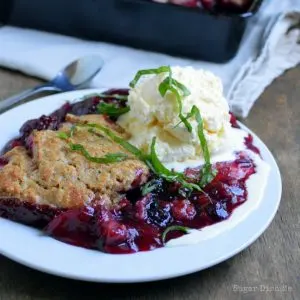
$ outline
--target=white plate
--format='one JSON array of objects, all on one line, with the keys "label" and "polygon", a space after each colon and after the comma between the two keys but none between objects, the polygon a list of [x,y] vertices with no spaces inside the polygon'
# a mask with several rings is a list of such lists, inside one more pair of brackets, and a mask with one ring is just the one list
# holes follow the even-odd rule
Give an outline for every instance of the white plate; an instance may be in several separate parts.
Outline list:
[{"label": "white plate", "polygon": [[[104,282],[138,282],[151,281],[170,278],[195,272],[210,267],[231,257],[244,249],[252,243],[266,230],[273,218],[279,206],[281,195],[281,179],[278,167],[271,153],[259,138],[246,128],[242,127],[254,135],[254,142],[259,148],[264,159],[270,166],[271,170],[264,197],[257,210],[253,212],[241,223],[230,231],[224,232],[214,238],[203,241],[200,244],[170,248],[163,248],[152,251],[126,255],[113,255],[71,246],[42,235],[38,230],[0,218],[0,253],[15,261],[35,269],[45,272],[65,277],[89,281]],[[42,98],[11,110],[0,116],[1,131],[0,140],[0,148],[17,135],[22,124],[29,119],[38,117],[44,114],[48,114],[60,107],[68,100],[77,99],[85,95],[95,92],[101,92],[101,90],[86,90],[60,94]]]}]

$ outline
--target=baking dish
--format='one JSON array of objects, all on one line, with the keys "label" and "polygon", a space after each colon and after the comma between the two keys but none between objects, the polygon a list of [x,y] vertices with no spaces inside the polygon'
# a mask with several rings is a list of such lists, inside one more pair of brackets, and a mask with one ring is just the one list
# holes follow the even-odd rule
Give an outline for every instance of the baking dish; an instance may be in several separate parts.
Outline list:
[{"label": "baking dish", "polygon": [[213,14],[204,10],[164,4],[142,0],[46,0],[42,1],[36,0],[6,0],[3,5],[7,7],[0,16],[0,21],[17,26],[33,28],[88,39],[116,43],[138,48],[161,52],[169,54],[220,63],[225,62],[233,58],[238,49],[248,21],[260,7],[262,0],[255,0],[250,10],[243,14]]}]

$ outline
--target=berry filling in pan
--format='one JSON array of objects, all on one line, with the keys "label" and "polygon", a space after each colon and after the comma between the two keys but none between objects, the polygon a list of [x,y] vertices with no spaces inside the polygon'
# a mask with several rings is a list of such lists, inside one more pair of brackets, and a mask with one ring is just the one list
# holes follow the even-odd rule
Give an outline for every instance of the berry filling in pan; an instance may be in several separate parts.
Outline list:
[{"label": "berry filling in pan", "polygon": [[230,228],[234,214],[239,216],[239,223],[254,208],[262,196],[268,173],[268,166],[261,158],[259,149],[254,145],[253,138],[241,128],[233,115],[229,113],[229,106],[224,98],[220,80],[210,72],[185,68],[163,66],[159,68],[139,71],[130,84],[130,89],[110,90],[104,93],[90,95],[73,103],[67,103],[52,114],[26,122],[20,130],[20,136],[8,143],[0,157],[0,216],[15,221],[42,229],[45,234],[63,242],[78,246],[117,254],[151,250],[162,247],[194,243],[211,234],[212,230],[207,233],[207,228]]},{"label": "berry filling in pan", "polygon": [[250,10],[252,6],[257,1],[253,0],[152,0],[150,1],[161,3],[171,4],[178,5],[186,7],[195,8],[202,8],[215,13],[244,13]]}]

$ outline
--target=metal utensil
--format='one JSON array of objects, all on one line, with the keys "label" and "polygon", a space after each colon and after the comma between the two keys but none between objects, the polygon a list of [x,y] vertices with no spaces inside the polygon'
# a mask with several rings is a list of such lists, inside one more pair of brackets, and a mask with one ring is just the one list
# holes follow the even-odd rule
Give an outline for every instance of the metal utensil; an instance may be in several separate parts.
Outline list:
[{"label": "metal utensil", "polygon": [[12,106],[19,103],[27,98],[37,94],[44,91],[61,92],[69,91],[77,89],[82,88],[88,85],[91,81],[98,73],[102,68],[104,63],[101,57],[96,55],[91,55],[80,58],[73,62],[68,65],[57,74],[54,79],[49,82],[27,90],[19,94],[6,99],[0,101],[0,113],[7,110]]}]

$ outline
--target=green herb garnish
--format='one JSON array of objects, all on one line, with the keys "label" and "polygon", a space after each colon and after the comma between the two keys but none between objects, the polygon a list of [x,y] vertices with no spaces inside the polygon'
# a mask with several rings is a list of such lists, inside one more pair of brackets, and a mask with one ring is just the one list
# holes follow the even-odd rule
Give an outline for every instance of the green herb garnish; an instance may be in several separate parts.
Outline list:
[{"label": "green herb garnish", "polygon": [[94,97],[100,97],[102,99],[115,99],[120,101],[125,102],[128,100],[128,95],[115,94],[111,94],[97,93],[94,93],[87,95],[81,98],[80,97],[80,101],[85,101],[87,99]]},{"label": "green herb garnish", "polygon": [[150,158],[151,168],[154,173],[162,177],[168,181],[173,182],[171,181],[176,181],[180,183],[183,187],[188,189],[191,190],[195,189],[201,192],[201,188],[196,184],[188,182],[186,180],[184,173],[181,173],[170,170],[165,167],[159,159],[156,153],[155,148],[156,141],[156,137],[153,137],[151,147],[151,151]]},{"label": "green herb garnish", "polygon": [[72,137],[73,137],[74,134],[76,130],[77,126],[78,125],[73,125],[71,128],[69,136]]},{"label": "green herb garnish", "polygon": [[[180,85],[181,87],[179,92],[178,88],[179,84],[175,79],[173,79],[169,76],[161,83],[159,87],[159,91],[162,97],[166,97],[165,96],[168,91],[174,94],[175,97],[177,102],[179,113],[179,117],[181,121],[181,123],[182,121],[189,132],[193,131],[192,130],[192,126],[191,125],[186,118],[182,113],[182,100],[183,96],[186,96],[190,94],[189,90],[183,85],[181,83]],[[180,94],[180,90],[181,92],[182,90],[183,95]]]},{"label": "green herb garnish", "polygon": [[130,87],[133,88],[134,88],[142,76],[149,75],[153,75],[167,72],[170,73],[171,71],[171,70],[170,66],[162,66],[156,69],[147,69],[138,71],[134,78],[129,84]]},{"label": "green herb garnish", "polygon": [[99,97],[104,98],[111,98],[123,101],[127,101],[128,100],[128,96],[127,95],[111,94],[113,95],[103,94],[98,94]]},{"label": "green herb garnish", "polygon": [[[203,187],[205,186],[213,180],[216,175],[216,170],[212,170],[212,165],[210,161],[210,155],[206,138],[204,133],[203,120],[201,116],[200,110],[194,105],[191,110],[186,116],[186,120],[190,119],[190,118],[194,117],[198,124],[197,129],[197,133],[200,143],[202,150],[205,163],[202,169],[201,170],[201,175],[200,186]],[[178,126],[181,122],[180,122],[174,127]]]},{"label": "green herb garnish", "polygon": [[[201,192],[201,188],[196,184],[187,182],[185,177],[183,173],[176,172],[169,170],[162,164],[157,155],[155,149],[156,138],[154,137],[152,141],[151,147],[151,151],[150,155],[145,154],[139,149],[122,138],[116,135],[113,131],[106,127],[98,124],[93,124],[89,123],[87,124],[78,124],[77,127],[85,127],[89,128],[89,132],[94,133],[96,132],[93,130],[98,130],[102,132],[112,140],[134,155],[139,159],[145,162],[150,169],[157,175],[162,177],[166,180],[170,182],[177,181],[185,188],[191,190],[195,189]],[[88,156],[83,153],[86,157]]]},{"label": "green herb garnish", "polygon": [[165,245],[167,235],[169,232],[176,231],[181,231],[187,234],[188,233],[189,233],[190,228],[184,226],[174,225],[175,226],[171,226],[167,228],[166,229],[163,233],[162,236],[162,241]]},{"label": "green herb garnish", "polygon": [[170,181],[173,181],[179,177],[179,173],[174,172],[166,168],[159,159],[156,152],[155,147],[156,141],[156,137],[153,137],[151,145],[151,152],[150,156],[153,170],[156,174],[158,174],[166,179]]},{"label": "green herb garnish", "polygon": [[115,134],[113,131],[106,127],[98,124],[89,123],[87,124],[78,124],[78,127],[86,127],[92,129],[90,132],[94,133],[93,129],[97,129],[104,133],[107,136],[113,141],[120,145],[129,152],[133,154],[141,160],[143,161],[145,160],[145,156],[142,151],[122,138]]},{"label": "green herb garnish", "polygon": [[107,115],[113,117],[117,117],[130,111],[130,108],[128,107],[119,107],[114,104],[109,103],[100,103],[97,107],[97,109],[98,113]]},{"label": "green herb garnish", "polygon": [[[72,151],[76,151],[81,153],[86,158],[90,161],[97,163],[107,164],[112,163],[120,162],[126,160],[128,157],[128,155],[124,153],[111,153],[107,154],[102,157],[95,157],[90,154],[83,145],[79,144],[77,144],[69,143],[70,148]],[[73,137],[75,131],[78,125],[73,125],[69,133],[63,132],[58,132],[57,136],[63,140],[67,140]]]},{"label": "green herb garnish", "polygon": [[63,132],[58,132],[57,135],[60,139],[67,140],[72,137],[73,137],[77,125],[73,125],[71,128],[69,133]]},{"label": "green herb garnish", "polygon": [[162,97],[164,97],[168,91],[174,95],[176,99],[178,107],[180,120],[182,121],[189,132],[193,131],[191,125],[184,116],[182,112],[182,101],[184,97],[185,97],[191,94],[187,87],[173,78],[172,77],[172,71],[170,66],[163,66],[156,69],[150,69],[142,70],[138,71],[134,79],[129,84],[131,88],[134,88],[142,76],[149,75],[153,75],[163,73],[169,73],[169,76],[162,81],[159,86],[159,91]]},{"label": "green herb garnish", "polygon": [[190,95],[191,93],[190,91],[186,86],[179,82],[175,79],[173,77],[172,82],[172,84],[178,88],[183,94],[184,97],[186,97]]},{"label": "green herb garnish", "polygon": [[198,124],[197,128],[197,132],[202,150],[204,159],[205,160],[205,164],[201,170],[201,177],[200,186],[204,187],[205,186],[213,180],[216,175],[216,171],[212,169],[212,165],[210,159],[210,155],[206,138],[204,133],[203,120],[201,116],[200,110],[195,106],[193,106],[191,111],[191,115],[194,115],[196,120]]},{"label": "green herb garnish", "polygon": [[141,190],[142,194],[142,196],[148,195],[147,194],[152,192],[161,188],[162,184],[162,181],[159,179],[153,179],[151,180],[144,185]]},{"label": "green herb garnish", "polygon": [[191,94],[188,88],[176,80],[177,79],[172,78],[171,72],[170,71],[170,75],[162,81],[160,85],[159,86],[159,90],[160,94],[164,97],[166,93],[169,89],[169,87],[174,87],[177,91],[179,90],[182,94],[185,97],[190,95]]},{"label": "green herb garnish", "polygon": [[79,144],[71,144],[73,143],[69,144],[71,150],[74,151],[80,152],[83,156],[89,160],[89,161],[97,163],[106,164],[120,162],[125,160],[129,157],[126,154],[122,153],[117,153],[107,154],[102,157],[95,157],[91,155],[90,154],[85,148],[83,145]]},{"label": "green herb garnish", "polygon": [[58,132],[57,135],[60,139],[66,140],[70,138],[68,137],[70,137],[68,133],[64,132]]}]

